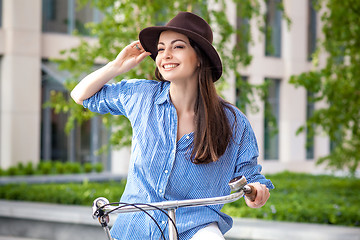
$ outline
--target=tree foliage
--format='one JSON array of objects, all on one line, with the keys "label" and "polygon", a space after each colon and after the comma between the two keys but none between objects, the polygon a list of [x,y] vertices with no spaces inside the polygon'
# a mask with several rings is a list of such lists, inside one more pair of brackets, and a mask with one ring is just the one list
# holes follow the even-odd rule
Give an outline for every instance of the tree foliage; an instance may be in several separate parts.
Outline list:
[{"label": "tree foliage", "polygon": [[[251,58],[247,50],[247,45],[253,41],[251,35],[251,26],[246,22],[255,18],[262,30],[264,18],[261,13],[259,0],[233,0],[240,18],[244,20],[243,24],[235,26],[231,24],[225,10],[227,0],[215,0],[211,7],[203,0],[120,0],[77,0],[80,7],[90,4],[101,11],[103,18],[101,22],[95,23],[88,23],[86,27],[91,36],[97,39],[96,43],[91,44],[82,36],[78,36],[82,39],[79,46],[62,52],[66,59],[55,60],[59,65],[60,70],[66,70],[72,73],[72,78],[66,81],[65,87],[70,91],[84,75],[92,71],[99,59],[105,62],[113,60],[122,48],[137,39],[139,31],[146,27],[165,24],[180,11],[191,11],[203,17],[213,27],[215,36],[214,44],[221,56],[224,68],[223,75],[217,86],[220,90],[226,85],[224,80],[228,77],[230,72],[235,73],[237,80],[237,86],[243,90],[239,100],[243,106],[248,105],[252,109],[256,109],[253,99],[255,94],[263,92],[266,87],[259,85],[254,85],[246,81],[241,81],[240,69],[250,64]],[[62,93],[53,93],[50,105],[58,112],[68,113],[70,117],[66,127],[67,132],[77,123],[81,123],[92,118],[95,114],[83,109],[83,107],[64,97]],[[131,144],[131,128],[129,122],[123,117],[108,115],[103,116],[103,122],[114,130],[109,142],[114,146],[121,146]],[[137,78],[154,79],[155,64],[151,59],[147,58],[137,67],[125,75],[117,77],[114,81],[119,81],[125,78]]]},{"label": "tree foliage", "polygon": [[[355,0],[345,0],[341,1],[333,0],[320,0],[316,2],[317,11],[322,9],[321,21],[323,25],[322,30],[324,37],[318,41],[318,49],[313,57],[313,62],[318,69],[292,77],[291,82],[296,86],[301,86],[311,93],[311,97],[309,100],[315,103],[326,103],[326,107],[316,109],[306,125],[299,129],[300,132],[310,128],[310,133],[315,134],[320,130],[325,131],[329,136],[334,146],[330,154],[319,159],[318,163],[327,163],[327,165],[336,169],[348,169],[351,173],[355,172],[359,164],[360,156],[360,112],[359,108],[360,104],[360,2]],[[321,69],[318,64],[319,60],[319,54],[325,51],[327,56],[325,66]]]}]

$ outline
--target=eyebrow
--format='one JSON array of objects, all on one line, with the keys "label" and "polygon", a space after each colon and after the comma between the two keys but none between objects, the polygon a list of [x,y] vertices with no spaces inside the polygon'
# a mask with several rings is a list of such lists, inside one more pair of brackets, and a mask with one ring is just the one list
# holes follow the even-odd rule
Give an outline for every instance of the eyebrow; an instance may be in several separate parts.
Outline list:
[{"label": "eyebrow", "polygon": [[[185,42],[183,43],[187,44],[187,42],[181,39],[176,39],[172,41],[171,40],[171,44],[173,44],[178,41]],[[161,45],[159,44],[164,45],[165,45],[163,42],[159,42],[158,45]]]}]

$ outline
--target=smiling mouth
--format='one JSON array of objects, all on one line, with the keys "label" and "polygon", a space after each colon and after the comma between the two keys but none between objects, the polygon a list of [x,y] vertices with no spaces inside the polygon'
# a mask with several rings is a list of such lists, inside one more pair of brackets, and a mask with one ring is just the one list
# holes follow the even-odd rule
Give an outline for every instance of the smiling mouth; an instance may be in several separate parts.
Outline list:
[{"label": "smiling mouth", "polygon": [[168,70],[176,68],[179,64],[164,64],[163,67],[163,69]]}]

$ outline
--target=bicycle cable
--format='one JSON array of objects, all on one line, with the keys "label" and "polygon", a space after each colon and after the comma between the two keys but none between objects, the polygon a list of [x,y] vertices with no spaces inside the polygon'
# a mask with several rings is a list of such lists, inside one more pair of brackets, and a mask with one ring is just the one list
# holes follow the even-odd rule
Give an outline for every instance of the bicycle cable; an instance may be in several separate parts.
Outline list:
[{"label": "bicycle cable", "polygon": [[[156,206],[150,204],[144,203],[135,203],[136,206],[137,205],[142,205],[151,207],[155,208],[155,209],[160,211],[164,214],[166,215],[166,216],[171,222],[175,228],[176,233],[178,236],[178,233],[175,222],[174,221],[169,215],[167,212],[160,208]],[[116,203],[110,203],[106,205],[103,206],[112,205],[125,204],[129,206],[133,206],[134,204],[131,204],[119,202],[114,202]],[[112,212],[117,210],[118,209],[120,208],[115,208],[117,209],[114,209],[108,212],[108,214],[112,213]],[[121,208],[124,207],[126,206],[121,206]]]},{"label": "bicycle cable", "polygon": [[109,215],[109,214],[122,208],[128,206],[132,206],[138,209],[146,214],[153,220],[157,227],[160,231],[162,238],[165,240],[164,232],[161,228],[159,224],[156,219],[152,216],[145,210],[143,208],[139,207],[139,205],[148,206],[160,211],[167,216],[168,220],[169,218],[170,220],[173,225],[174,226],[177,237],[178,240],[179,240],[178,230],[174,221],[169,215],[167,212],[160,208],[150,204],[144,203],[133,203],[135,204],[130,203],[116,202],[112,202],[114,203],[109,203],[102,206],[97,209],[98,210],[107,206],[116,205],[121,205],[105,213],[105,215]]},{"label": "bicycle cable", "polygon": [[[145,210],[135,204],[119,203],[117,204],[123,204],[123,205],[116,208],[112,210],[105,214],[107,215],[114,211],[115,211],[127,206],[132,206],[138,209],[143,212],[147,215],[153,220],[160,232],[163,239],[164,240],[166,240],[165,237],[164,233],[157,221],[155,220],[153,216],[152,216]],[[115,202],[114,204],[116,204]]]}]

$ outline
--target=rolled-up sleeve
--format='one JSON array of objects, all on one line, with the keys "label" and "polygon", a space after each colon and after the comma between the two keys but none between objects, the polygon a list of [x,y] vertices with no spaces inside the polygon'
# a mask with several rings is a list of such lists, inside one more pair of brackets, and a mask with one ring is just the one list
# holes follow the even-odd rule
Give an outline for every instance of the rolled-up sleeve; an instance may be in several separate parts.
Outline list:
[{"label": "rolled-up sleeve", "polygon": [[237,158],[237,162],[235,167],[234,178],[242,175],[246,177],[248,183],[259,182],[266,185],[270,189],[275,188],[271,181],[267,179],[261,174],[262,166],[258,163],[257,159],[259,155],[258,147],[255,135],[251,126],[247,119],[243,119],[238,127],[238,141],[240,142],[238,146]]},{"label": "rolled-up sleeve", "polygon": [[93,112],[96,112],[102,114],[110,113],[113,115],[126,115],[125,104],[126,104],[127,96],[132,94],[131,84],[128,84],[128,81],[124,80],[114,84],[108,84],[104,85],[102,89],[101,89],[91,97],[83,101],[83,106]]}]

